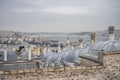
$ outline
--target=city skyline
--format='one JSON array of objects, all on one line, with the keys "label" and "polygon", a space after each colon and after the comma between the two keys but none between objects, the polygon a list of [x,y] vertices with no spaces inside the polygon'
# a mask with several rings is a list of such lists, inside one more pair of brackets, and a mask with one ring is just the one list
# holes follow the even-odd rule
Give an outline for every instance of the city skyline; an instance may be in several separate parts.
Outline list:
[{"label": "city skyline", "polygon": [[115,26],[116,29],[120,29],[120,24],[119,22],[120,18],[119,13],[120,15],[120,9],[119,11],[120,4],[119,6],[120,1],[118,0],[62,0],[58,1],[54,0],[14,0],[0,0],[0,30],[21,31],[19,32],[78,32],[91,31],[95,31],[106,30],[108,26],[112,25]]}]

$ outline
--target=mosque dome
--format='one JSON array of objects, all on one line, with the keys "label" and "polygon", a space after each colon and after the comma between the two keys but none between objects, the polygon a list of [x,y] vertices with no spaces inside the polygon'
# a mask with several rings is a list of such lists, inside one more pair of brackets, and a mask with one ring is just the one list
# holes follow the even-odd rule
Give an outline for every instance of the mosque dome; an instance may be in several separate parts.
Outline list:
[{"label": "mosque dome", "polygon": [[14,52],[10,50],[8,50],[8,61],[16,61],[17,59],[17,54]]},{"label": "mosque dome", "polygon": [[45,61],[46,65],[45,63],[46,67],[53,67],[58,66],[56,67],[70,66],[74,66],[80,64],[80,59],[79,55],[82,53],[83,49],[75,49],[73,50],[67,50],[59,53],[55,53],[49,54],[50,53],[46,54],[43,55],[45,55],[45,59],[46,63]]},{"label": "mosque dome", "polygon": [[114,40],[115,41],[102,41],[93,46],[92,49],[98,50],[109,51],[115,51],[120,50],[120,43],[118,41]]},{"label": "mosque dome", "polygon": [[120,42],[116,40],[110,41],[112,40],[107,40],[109,41],[102,41],[97,43],[93,45],[90,45],[88,50],[85,55],[90,56],[94,58],[98,58],[100,52],[103,51],[107,52],[116,51],[120,50]]},{"label": "mosque dome", "polygon": [[[20,59],[23,60],[28,60],[28,51],[25,51],[20,55]],[[33,54],[35,53],[31,53],[31,59],[33,59],[37,57]]]},{"label": "mosque dome", "polygon": [[[17,54],[15,52],[11,50],[7,50],[7,61],[16,61],[17,59]],[[0,60],[3,61],[4,59],[4,51],[0,51]]]}]

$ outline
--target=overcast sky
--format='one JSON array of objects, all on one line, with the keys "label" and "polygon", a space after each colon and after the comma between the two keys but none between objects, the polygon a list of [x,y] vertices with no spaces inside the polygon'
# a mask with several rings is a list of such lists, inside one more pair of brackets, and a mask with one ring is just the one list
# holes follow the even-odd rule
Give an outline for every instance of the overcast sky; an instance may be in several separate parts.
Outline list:
[{"label": "overcast sky", "polygon": [[107,29],[109,25],[111,25],[115,26],[116,29],[120,29],[120,0],[0,0],[0,30],[10,30],[14,31],[33,32],[75,32],[88,31],[105,30]]}]

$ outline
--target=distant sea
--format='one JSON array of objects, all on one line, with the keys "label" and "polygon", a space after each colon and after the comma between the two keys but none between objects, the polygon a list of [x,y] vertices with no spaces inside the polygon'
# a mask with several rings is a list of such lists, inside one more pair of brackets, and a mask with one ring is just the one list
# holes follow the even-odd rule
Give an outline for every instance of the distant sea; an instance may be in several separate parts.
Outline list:
[{"label": "distant sea", "polygon": [[57,40],[61,42],[66,42],[68,38],[69,37],[69,40],[73,42],[77,42],[79,38],[79,36],[47,36],[48,37],[44,37],[48,40]]}]

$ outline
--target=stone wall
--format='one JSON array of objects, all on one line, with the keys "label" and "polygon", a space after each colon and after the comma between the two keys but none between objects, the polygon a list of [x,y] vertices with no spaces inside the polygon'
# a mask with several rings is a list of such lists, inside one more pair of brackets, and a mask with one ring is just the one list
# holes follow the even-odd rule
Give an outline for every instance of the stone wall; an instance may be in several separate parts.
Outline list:
[{"label": "stone wall", "polygon": [[99,64],[99,62],[85,58],[82,58],[81,56],[80,61],[80,66],[98,66]]},{"label": "stone wall", "polygon": [[28,62],[26,63],[10,63],[4,64],[0,64],[0,71],[8,71],[17,70],[30,69],[36,69],[36,63],[34,62]]},{"label": "stone wall", "polygon": [[111,75],[119,75],[120,77],[120,54],[111,54],[107,55],[104,55],[103,59],[103,63],[105,67],[105,69],[109,72],[110,72]]}]

